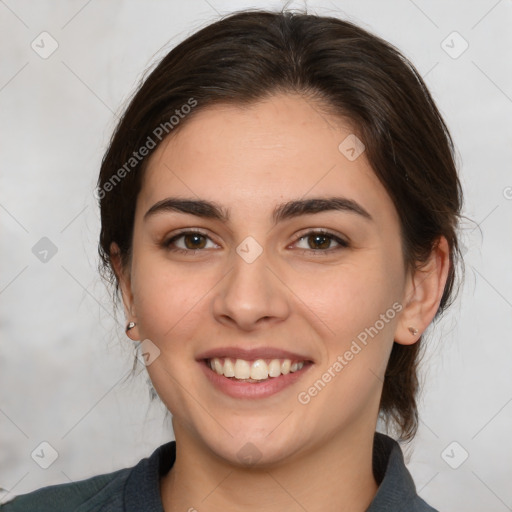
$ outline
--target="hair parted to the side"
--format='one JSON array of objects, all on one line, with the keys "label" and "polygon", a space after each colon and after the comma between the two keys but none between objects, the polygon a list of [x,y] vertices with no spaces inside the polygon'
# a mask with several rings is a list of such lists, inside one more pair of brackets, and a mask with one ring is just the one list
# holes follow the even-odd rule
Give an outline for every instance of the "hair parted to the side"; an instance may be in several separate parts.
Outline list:
[{"label": "hair parted to the side", "polygon": [[[463,196],[456,168],[453,142],[446,126],[417,70],[394,46],[351,23],[340,19],[287,11],[277,12],[251,10],[231,14],[201,29],[171,50],[148,76],[132,99],[116,129],[102,163],[98,181],[101,228],[99,247],[101,274],[118,290],[118,282],[111,264],[110,245],[116,241],[123,265],[129,265],[136,201],[145,167],[152,150],[169,134],[175,133],[204,108],[217,104],[246,105],[277,93],[300,94],[323,112],[337,119],[349,121],[364,144],[366,157],[391,198],[400,218],[405,269],[419,269],[427,260],[440,237],[446,237],[450,250],[450,269],[436,318],[453,302],[457,263],[462,263],[457,234]],[[416,397],[418,389],[417,367],[422,338],[416,344],[406,346],[394,343],[386,372],[380,406],[381,414],[393,422],[401,439],[411,439],[416,432],[418,420]]]}]

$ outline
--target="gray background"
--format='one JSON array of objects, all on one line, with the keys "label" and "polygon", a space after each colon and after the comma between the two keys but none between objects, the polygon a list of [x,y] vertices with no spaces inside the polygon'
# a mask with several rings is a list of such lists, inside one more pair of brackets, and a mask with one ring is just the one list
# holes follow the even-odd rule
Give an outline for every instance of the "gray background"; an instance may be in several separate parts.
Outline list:
[{"label": "gray background", "polygon": [[[133,345],[122,333],[123,314],[116,323],[110,298],[96,271],[99,218],[93,191],[102,155],[119,114],[147,67],[156,63],[171,47],[221,15],[246,7],[282,8],[282,3],[205,0],[185,2],[129,1],[0,1],[1,62],[0,75],[1,143],[0,216],[2,248],[0,264],[0,488],[0,501],[46,485],[77,480],[135,464],[173,436],[160,402],[150,403],[145,367],[138,367],[138,377],[125,379],[131,368]],[[462,225],[467,272],[460,298],[443,320],[432,326],[424,367],[425,388],[420,401],[421,426],[415,441],[404,448],[420,495],[440,510],[501,512],[512,509],[512,371],[512,273],[510,269],[512,242],[511,114],[512,110],[512,4],[511,0],[447,1],[398,0],[308,2],[308,12],[350,19],[397,45],[423,75],[454,137],[466,200],[464,214],[475,222]],[[45,470],[39,465],[51,462],[52,449],[39,443],[48,442],[59,457]],[[42,58],[55,42],[59,45],[52,55]],[[58,251],[43,253],[49,247],[46,236]],[[303,8],[304,2],[289,3],[290,8]]]}]

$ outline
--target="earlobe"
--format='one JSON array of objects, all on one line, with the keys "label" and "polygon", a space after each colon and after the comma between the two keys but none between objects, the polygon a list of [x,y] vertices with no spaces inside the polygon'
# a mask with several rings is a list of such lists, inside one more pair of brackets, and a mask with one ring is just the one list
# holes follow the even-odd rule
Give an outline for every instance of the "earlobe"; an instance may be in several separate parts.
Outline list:
[{"label": "earlobe", "polygon": [[131,289],[131,281],[129,271],[123,267],[119,248],[115,242],[112,242],[110,248],[110,256],[113,270],[114,270],[120,288],[127,324],[125,330],[128,337],[135,341],[138,339],[136,330],[137,321],[132,292]]},{"label": "earlobe", "polygon": [[442,235],[435,245],[427,262],[409,275],[405,288],[404,301],[405,305],[400,317],[395,334],[394,341],[400,344],[409,345],[417,342],[419,338],[434,318],[443,295],[450,265],[450,252],[446,238]]}]

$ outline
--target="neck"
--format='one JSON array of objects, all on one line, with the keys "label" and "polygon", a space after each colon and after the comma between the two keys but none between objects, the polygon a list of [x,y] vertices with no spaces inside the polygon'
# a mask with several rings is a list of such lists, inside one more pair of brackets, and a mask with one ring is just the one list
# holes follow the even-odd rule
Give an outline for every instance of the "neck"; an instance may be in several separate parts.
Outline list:
[{"label": "neck", "polygon": [[200,445],[185,429],[175,428],[176,442],[176,460],[170,472],[161,479],[161,496],[165,512],[204,510],[210,512],[227,512],[243,510],[250,512],[264,510],[270,512],[286,510],[316,512],[331,510],[343,512],[365,511],[374,497],[378,487],[373,475],[372,464],[373,430],[345,432],[332,437],[328,440],[320,440],[309,449],[296,454],[283,463],[263,468],[241,468],[217,457]]}]

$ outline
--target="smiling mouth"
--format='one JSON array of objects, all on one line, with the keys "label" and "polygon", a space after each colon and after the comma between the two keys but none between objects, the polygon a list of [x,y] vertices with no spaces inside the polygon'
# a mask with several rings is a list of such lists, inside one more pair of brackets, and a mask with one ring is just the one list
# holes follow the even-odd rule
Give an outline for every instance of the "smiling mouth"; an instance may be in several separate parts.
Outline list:
[{"label": "smiling mouth", "polygon": [[235,381],[257,383],[268,381],[268,380],[299,371],[306,365],[313,363],[305,360],[301,361],[289,359],[257,359],[252,361],[241,359],[215,357],[210,359],[204,359],[205,364],[213,371],[217,374]]}]

